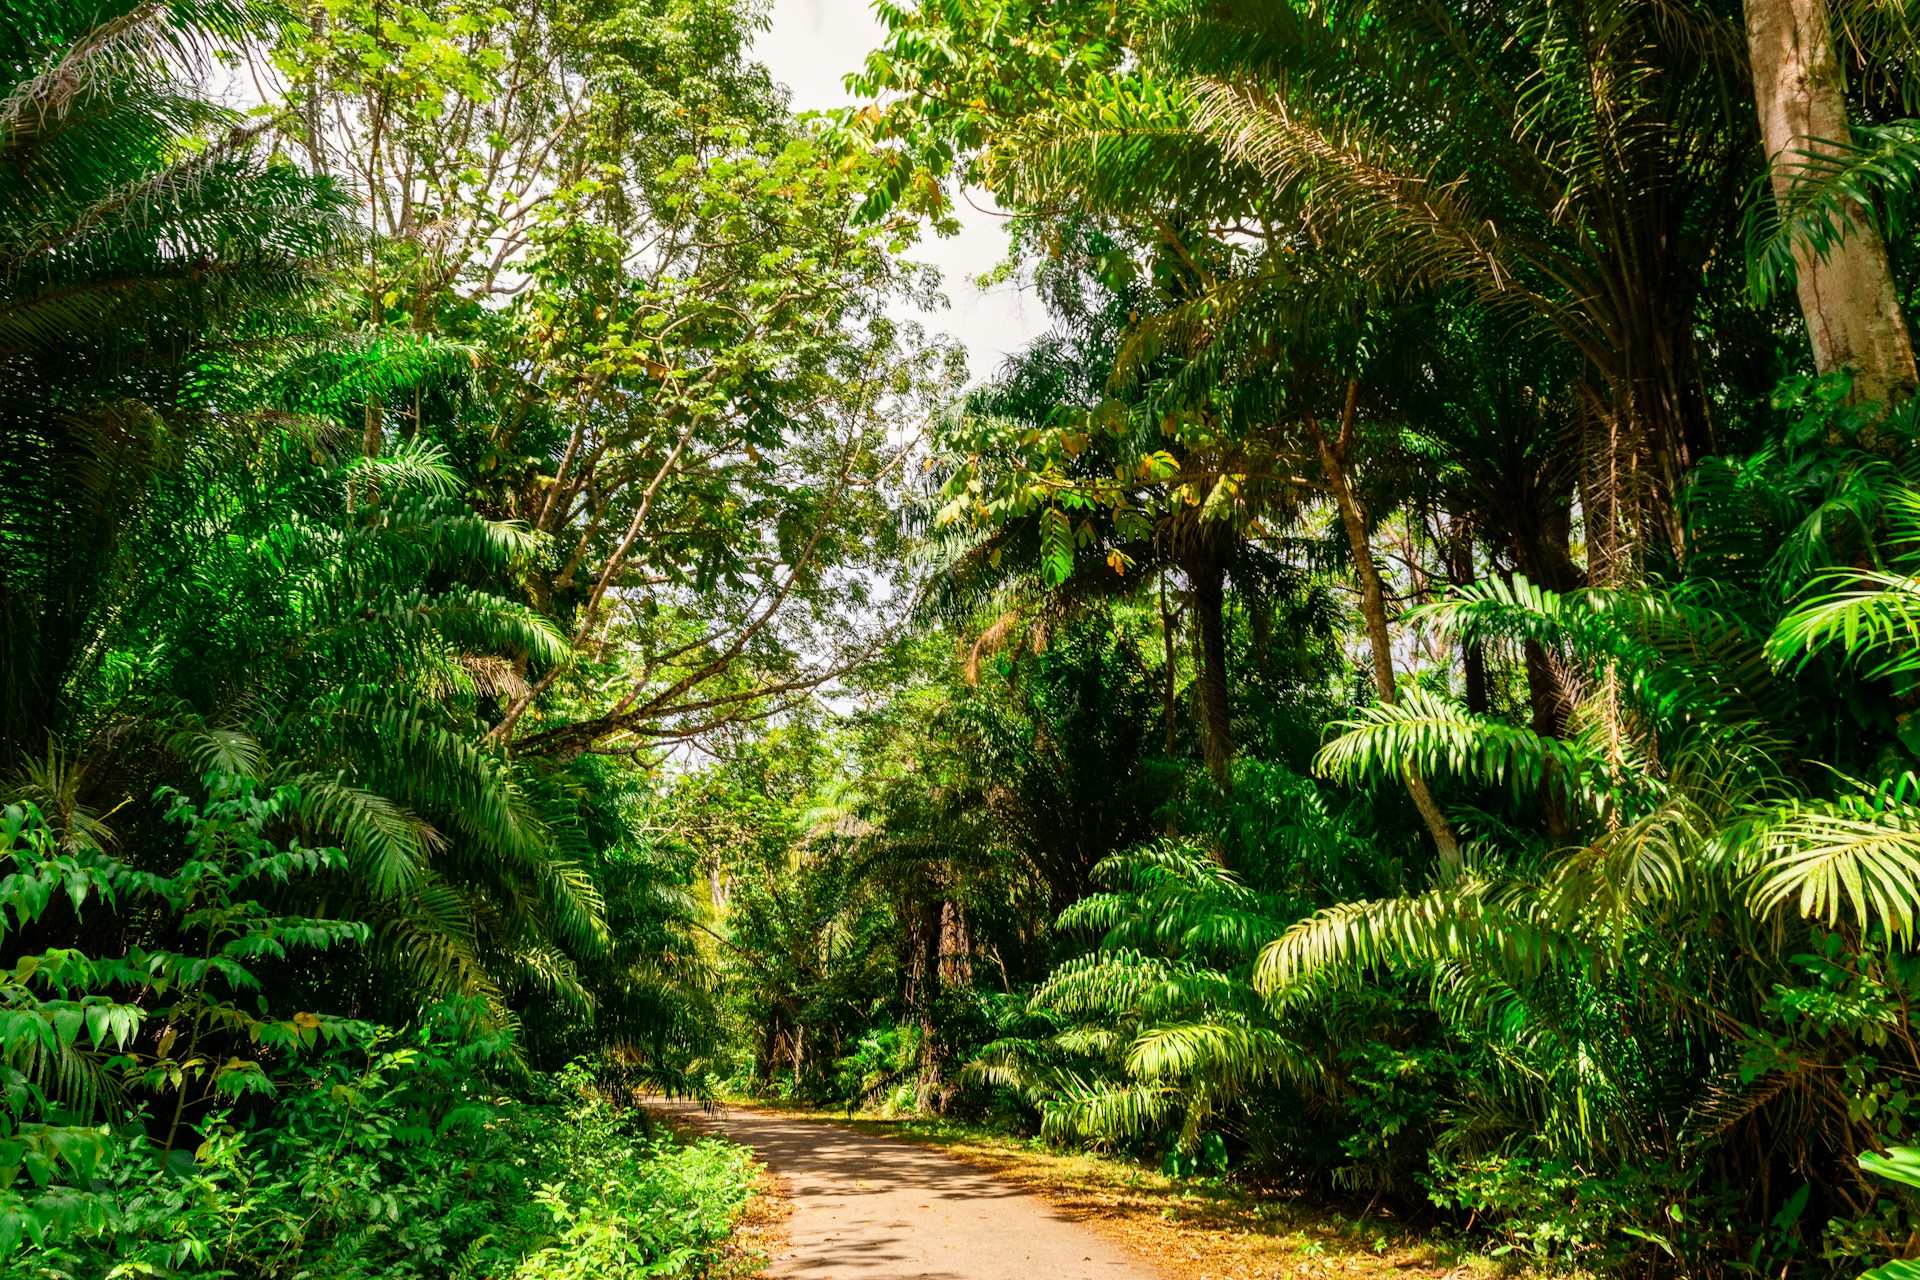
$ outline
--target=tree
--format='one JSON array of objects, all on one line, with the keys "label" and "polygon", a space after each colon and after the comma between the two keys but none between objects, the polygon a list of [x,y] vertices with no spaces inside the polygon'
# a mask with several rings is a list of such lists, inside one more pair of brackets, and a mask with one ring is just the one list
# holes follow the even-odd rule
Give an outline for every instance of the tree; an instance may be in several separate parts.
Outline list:
[{"label": "tree", "polygon": [[[1831,242],[1819,247],[1802,243],[1794,254],[1795,285],[1818,372],[1854,370],[1856,395],[1870,402],[1896,402],[1911,396],[1917,381],[1912,345],[1879,229],[1859,206],[1848,204],[1839,210],[1839,225]],[[1785,207],[1795,203],[1799,171],[1850,151],[1853,141],[1842,76],[1826,5],[1816,0],[1747,0],[1745,14],[1754,89],[1775,198]]]},{"label": "tree", "polygon": [[[990,180],[1001,200],[1033,213],[1068,209],[1136,220],[1209,272],[1214,310],[1252,305],[1247,327],[1282,326],[1291,318],[1265,310],[1260,271],[1214,271],[1209,231],[1266,247],[1276,279],[1303,244],[1337,263],[1340,280],[1375,283],[1383,299],[1415,289],[1461,288],[1516,326],[1548,336],[1578,358],[1569,390],[1579,398],[1585,439],[1578,460],[1594,582],[1635,571],[1643,546],[1682,551],[1670,503],[1686,467],[1717,449],[1698,327],[1701,282],[1731,245],[1753,136],[1723,109],[1745,67],[1732,14],[1690,9],[1686,39],[1668,38],[1665,9],[1636,3],[1512,8],[1490,12],[1361,5],[1177,8],[1171,16],[1130,8],[1040,16],[1023,5],[993,3],[901,16],[894,46],[876,60],[865,86],[909,92],[885,117],[888,132],[928,140],[901,163],[944,164]],[[1478,88],[1455,92],[1452,76],[1464,59]],[[1059,43],[1011,35],[1031,28],[1059,34]]]},{"label": "tree", "polygon": [[588,751],[644,752],[794,706],[861,658],[883,633],[896,530],[887,505],[909,442],[887,440],[889,428],[930,413],[930,398],[954,378],[956,356],[885,314],[894,297],[925,297],[932,283],[900,256],[914,237],[909,222],[858,226],[850,216],[872,181],[874,163],[791,123],[767,74],[744,54],[759,18],[730,0],[686,6],[602,1],[485,11],[454,3],[331,6],[323,23],[287,25],[275,52],[290,107],[310,116],[308,151],[365,192],[370,251],[358,276],[367,328],[435,334],[469,346],[476,366],[469,395],[411,391],[367,398],[365,446],[422,432],[442,442],[475,480],[474,500],[492,516],[523,520],[543,539],[542,563],[519,587],[567,632],[580,661],[530,674],[506,698],[492,738],[518,755],[569,758]]},{"label": "tree", "polygon": [[271,156],[263,133],[177,87],[175,59],[248,34],[249,15],[223,9],[139,9],[96,23],[54,6],[21,28],[20,67],[46,66],[12,97],[19,163],[8,170],[8,315],[0,421],[23,479],[0,502],[4,530],[8,699],[0,726],[7,794],[33,798],[66,833],[168,858],[152,791],[211,768],[296,786],[304,831],[339,843],[346,859],[327,889],[376,930],[371,957],[338,983],[380,1011],[404,1018],[412,1001],[457,991],[486,996],[501,1019],[530,990],[588,1007],[576,966],[607,946],[599,894],[567,847],[572,806],[483,744],[491,702],[529,668],[538,676],[570,656],[549,623],[500,589],[534,560],[528,531],[475,513],[443,452],[420,439],[367,458],[359,418],[369,393],[401,399],[458,384],[470,353],[429,334],[340,335],[326,323],[330,261],[356,242],[339,188]]}]

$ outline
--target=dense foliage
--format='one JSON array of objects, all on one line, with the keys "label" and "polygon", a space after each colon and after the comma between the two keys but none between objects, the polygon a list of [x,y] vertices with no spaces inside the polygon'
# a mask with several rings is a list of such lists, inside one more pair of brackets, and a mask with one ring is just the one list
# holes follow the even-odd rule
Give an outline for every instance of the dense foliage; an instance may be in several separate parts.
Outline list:
[{"label": "dense foliage", "polygon": [[1784,70],[1766,32],[1812,7],[1537,2],[1412,8],[1374,0],[1088,5],[971,0],[882,10],[890,35],[856,85],[881,105],[839,121],[850,137],[884,142],[890,172],[869,213],[934,179],[983,182],[1015,217],[1015,261],[1057,326],[947,411],[929,449],[923,620],[911,651],[871,674],[861,711],[760,738],[756,760],[701,783],[781,802],[753,860],[714,868],[731,937],[820,960],[810,974],[735,965],[761,1088],[999,1117],[1047,1135],[1473,1226],[1522,1258],[1597,1271],[1844,1273],[1909,1252],[1915,1204],[1879,1153],[1914,1140],[1913,942],[1920,881],[1920,740],[1913,736],[1915,473],[1912,340],[1843,349],[1840,287],[1900,316],[1920,279],[1909,229],[1912,30],[1887,10],[1819,16],[1812,108],[1859,131],[1773,136]]},{"label": "dense foliage", "polygon": [[[661,745],[778,713],[870,650],[899,561],[888,426],[937,392],[953,357],[885,314],[929,285],[901,256],[914,227],[856,221],[868,168],[796,121],[746,48],[760,19],[738,4],[288,7],[224,0],[78,5],[55,0],[10,11],[0,42],[0,639],[0,915],[0,1266],[10,1274],[682,1274],[705,1267],[755,1181],[738,1148],[658,1142],[625,1104],[639,1087],[683,1088],[721,1043],[711,963],[695,942],[688,863],[657,831]],[[218,103],[211,87],[234,74],[254,87],[242,108]]]},{"label": "dense foliage", "polygon": [[[1488,1251],[1596,1274],[1911,1275],[1920,1225],[1920,959],[1920,411],[1908,318],[1920,280],[1920,50],[1899,6],[1772,1],[966,0],[876,7],[886,29],[842,114],[796,119],[749,48],[761,11],[733,0],[329,0],[299,9],[249,0],[31,1],[0,34],[0,1250],[7,1275],[679,1275],[708,1267],[755,1178],[738,1148],[658,1137],[630,1104],[641,1090],[748,1094],[964,1117],[1463,1231]],[[990,189],[1014,229],[1005,273],[1038,295],[1054,325],[981,385],[961,386],[959,353],[898,317],[938,298],[912,249],[967,184]],[[224,72],[254,86],[237,108],[211,91]]]}]

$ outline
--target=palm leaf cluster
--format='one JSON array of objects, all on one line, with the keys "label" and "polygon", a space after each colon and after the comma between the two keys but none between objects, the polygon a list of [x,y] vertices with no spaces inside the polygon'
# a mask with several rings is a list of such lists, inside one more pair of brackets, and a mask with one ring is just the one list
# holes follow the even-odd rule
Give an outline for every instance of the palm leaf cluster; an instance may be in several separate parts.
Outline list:
[{"label": "palm leaf cluster", "polygon": [[[1439,776],[1557,806],[1571,819],[1567,842],[1516,848],[1490,825],[1461,876],[1417,895],[1344,903],[1307,916],[1261,953],[1254,981],[1273,998],[1312,991],[1316,981],[1402,967],[1430,975],[1436,1008],[1453,1010],[1508,1055],[1508,1132],[1572,1158],[1688,1162],[1744,1124],[1749,1142],[1788,1142],[1810,1177],[1823,1150],[1848,1156],[1872,1140],[1859,1112],[1815,1063],[1827,1047],[1809,1047],[1756,1076],[1750,1028],[1766,1023],[1820,937],[1846,938],[1866,952],[1911,945],[1920,890],[1920,817],[1912,772],[1858,781],[1801,763],[1796,727],[1811,719],[1782,660],[1806,660],[1822,642],[1853,639],[1860,658],[1883,652],[1880,630],[1824,626],[1860,601],[1817,577],[1814,596],[1770,633],[1713,606],[1702,588],[1559,596],[1527,587],[1471,589],[1425,612],[1427,622],[1460,635],[1520,630],[1573,657],[1591,678],[1574,734],[1552,739],[1421,692],[1348,721],[1322,751],[1319,765],[1335,778],[1387,775],[1410,759]],[[1791,1104],[1729,1111],[1737,1094],[1759,1088]],[[1654,1071],[1646,1057],[1658,1042],[1679,1058]]]},{"label": "palm leaf cluster", "polygon": [[1237,1104],[1267,1088],[1315,1083],[1321,1066],[1299,1035],[1258,995],[1251,981],[1253,959],[1282,931],[1288,903],[1250,890],[1199,848],[1166,841],[1109,857],[1094,870],[1100,882],[1113,887],[1081,899],[1060,915],[1061,930],[1097,939],[1096,949],[1058,966],[1030,995],[1026,1033],[1003,1037],[981,1048],[967,1070],[978,1081],[1014,1088],[1041,1113],[1043,1133],[1056,1140],[1136,1141],[1166,1134],[1188,1151],[1221,1126],[1240,1128],[1244,1113]]},{"label": "palm leaf cluster", "polygon": [[[617,781],[582,787],[564,768],[519,765],[486,739],[502,705],[570,657],[563,637],[512,590],[542,549],[526,528],[477,515],[444,452],[419,437],[366,457],[361,421],[368,398],[459,397],[474,354],[430,335],[343,334],[333,322],[340,257],[358,245],[346,192],[279,153],[273,117],[250,119],[210,104],[193,85],[198,70],[257,35],[262,15],[238,4],[78,6],[30,5],[2,38],[12,79],[0,108],[0,429],[11,472],[0,506],[1,769],[9,794],[37,802],[75,847],[113,847],[164,867],[168,840],[148,797],[212,771],[295,787],[302,833],[345,850],[346,864],[321,880],[336,912],[374,925],[370,949],[286,975],[293,988],[330,989],[364,1013],[404,1020],[418,1001],[456,992],[484,996],[502,1024],[526,1001],[550,1002],[580,1024],[611,1003],[637,1043],[649,998],[647,948],[618,943],[601,883],[626,836]],[[658,902],[618,917],[643,934],[686,912]],[[659,874],[641,868],[624,894],[644,896]],[[588,805],[614,817],[593,830]]]}]

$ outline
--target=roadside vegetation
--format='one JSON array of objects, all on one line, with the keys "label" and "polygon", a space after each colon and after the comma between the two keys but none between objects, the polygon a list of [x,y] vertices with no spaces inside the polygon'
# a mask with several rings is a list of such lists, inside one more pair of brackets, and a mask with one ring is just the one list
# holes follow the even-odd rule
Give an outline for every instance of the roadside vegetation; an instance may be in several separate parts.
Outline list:
[{"label": "roadside vegetation", "polygon": [[776,1096],[995,1121],[1163,1167],[1464,1232],[1507,1263],[1608,1274],[1854,1274],[1912,1253],[1912,1194],[1901,1178],[1919,1068],[1910,1020],[1916,860],[1913,363],[1905,316],[1914,285],[1911,27],[1891,10],[1603,4],[1037,4],[989,1],[885,10],[890,37],[856,88],[881,102],[844,126],[887,144],[898,192],[930,175],[982,183],[1013,217],[1016,273],[1048,304],[1055,329],[947,409],[927,451],[919,633],[865,679],[858,713],[785,724],[677,790],[718,893],[735,1026],[754,1052],[752,1087]]},{"label": "roadside vegetation", "polygon": [[498,6],[49,1],[10,8],[0,37],[0,956],[0,1270],[9,1276],[697,1274],[718,1256],[759,1175],[738,1147],[657,1142],[630,1106],[636,1086],[673,1087],[723,1045],[685,857],[659,833],[662,749],[780,709],[870,645],[845,606],[898,573],[885,429],[944,383],[949,355],[883,314],[926,283],[899,255],[912,229],[856,223],[864,167],[799,124],[746,48],[758,19],[732,3]]},{"label": "roadside vegetation", "polygon": [[[1522,0],[1406,6],[1391,0],[956,0],[875,8],[885,30],[840,113],[798,119],[748,48],[765,14],[737,0],[28,1],[0,29],[0,1158],[0,1269],[10,1276],[735,1274],[758,1172],[739,1148],[652,1134],[634,1102],[655,1089],[993,1126],[1123,1216],[1229,1222],[1293,1267],[1390,1221],[1394,1257],[1618,1276],[1913,1277],[1920,1252],[1920,962],[1920,406],[1909,322],[1920,277],[1920,60],[1911,13],[1873,0]],[[915,247],[987,193],[1010,216],[1005,281],[1033,291],[1053,328],[972,386],[960,351],[899,317],[938,299]]]}]

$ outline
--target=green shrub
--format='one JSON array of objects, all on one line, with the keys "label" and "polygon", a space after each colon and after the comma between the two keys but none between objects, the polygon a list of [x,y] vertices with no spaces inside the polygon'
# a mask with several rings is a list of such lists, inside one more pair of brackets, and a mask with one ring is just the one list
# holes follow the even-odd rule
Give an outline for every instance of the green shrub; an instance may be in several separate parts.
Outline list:
[{"label": "green shrub", "polygon": [[654,1139],[615,1109],[584,1066],[529,1083],[511,1053],[511,1039],[471,1000],[444,1001],[404,1031],[301,1012],[285,1018],[245,1011],[234,997],[260,988],[251,965],[289,960],[290,949],[359,941],[363,925],[274,914],[255,897],[332,863],[332,852],[273,846],[266,834],[298,799],[289,787],[269,792],[245,780],[210,778],[204,805],[170,793],[170,818],[184,830],[185,861],[170,877],[135,871],[88,847],[67,847],[29,805],[5,810],[0,846],[13,868],[0,882],[0,925],[17,934],[54,908],[139,905],[169,920],[178,950],[132,948],[119,957],[90,956],[69,947],[23,955],[0,976],[0,1280],[193,1275],[400,1279],[455,1274],[547,1276],[695,1274],[751,1194],[755,1174],[746,1150],[710,1139],[686,1148]]},{"label": "green shrub", "polygon": [[1708,1212],[1704,1198],[1694,1194],[1693,1176],[1685,1170],[1624,1168],[1605,1175],[1562,1158],[1492,1155],[1456,1160],[1433,1155],[1432,1197],[1440,1205],[1470,1211],[1506,1241],[1494,1250],[1599,1272],[1626,1270],[1645,1275],[1655,1259],[1676,1261],[1701,1255],[1708,1244],[1724,1244],[1719,1212]]},{"label": "green shrub", "polygon": [[709,1138],[687,1146],[649,1137],[608,1103],[585,1068],[569,1069],[549,1097],[532,1102],[484,1096],[467,1047],[447,1040],[441,1025],[405,1035],[382,1031],[356,1070],[342,1049],[287,1074],[268,1126],[216,1116],[190,1160],[173,1158],[137,1127],[95,1171],[91,1193],[112,1207],[106,1226],[85,1225],[24,1248],[0,1268],[5,1280],[222,1274],[263,1277],[398,1278],[470,1273],[544,1280],[548,1277],[697,1274],[752,1194],[756,1172],[746,1149]]},{"label": "green shrub", "polygon": [[716,1244],[726,1239],[737,1216],[751,1196],[757,1173],[747,1149],[710,1138],[686,1146],[630,1141],[619,1117],[575,1074],[582,1101],[566,1110],[562,1124],[547,1126],[540,1141],[543,1163],[564,1176],[541,1184],[533,1199],[548,1217],[546,1242],[528,1251],[509,1273],[516,1280],[593,1280],[622,1275],[655,1276],[697,1272]]}]

